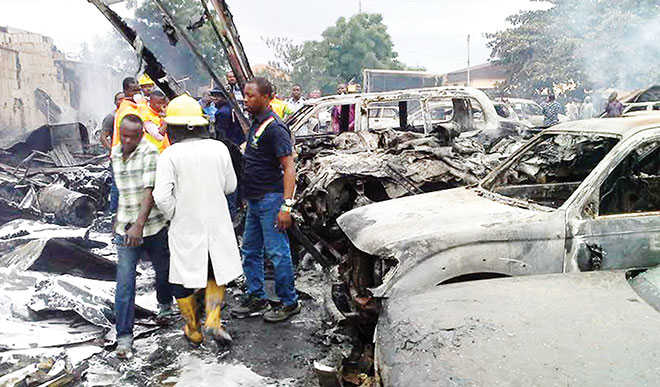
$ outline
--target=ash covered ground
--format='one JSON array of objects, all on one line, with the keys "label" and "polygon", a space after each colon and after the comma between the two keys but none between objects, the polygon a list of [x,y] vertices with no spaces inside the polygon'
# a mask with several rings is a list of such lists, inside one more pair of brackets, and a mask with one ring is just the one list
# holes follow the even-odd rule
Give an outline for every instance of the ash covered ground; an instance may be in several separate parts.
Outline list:
[{"label": "ash covered ground", "polygon": [[[327,275],[316,268],[298,271],[298,281],[302,302],[302,313],[283,323],[270,325],[259,318],[237,320],[231,317],[230,310],[239,303],[242,292],[240,282],[228,290],[222,318],[235,341],[232,347],[220,347],[208,340],[197,349],[188,344],[181,330],[183,322],[178,313],[168,326],[160,327],[153,322],[156,303],[152,271],[149,263],[141,262],[139,266],[135,354],[131,361],[118,360],[113,352],[112,302],[114,295],[114,282],[83,277],[102,276],[102,270],[80,272],[75,275],[56,273],[59,261],[54,255],[66,251],[53,249],[47,254],[42,252],[25,270],[21,269],[37,250],[30,246],[45,228],[51,236],[84,234],[86,230],[19,220],[0,227],[0,234],[23,235],[3,240],[3,248],[10,240],[31,235],[33,239],[13,249],[15,253],[4,256],[24,258],[11,263],[5,258],[0,273],[4,283],[0,299],[5,329],[0,336],[0,373],[0,385],[11,385],[21,381],[29,385],[57,379],[64,384],[90,386],[107,385],[260,386],[317,386],[318,382],[313,366],[315,361],[333,366],[350,352],[350,340],[327,309],[329,301]],[[117,260],[111,244],[89,251],[113,263]],[[93,232],[89,235],[92,240],[109,240],[110,234]],[[48,260],[51,264],[49,272],[32,270],[44,267]],[[268,279],[266,289],[273,295],[274,284]]]}]

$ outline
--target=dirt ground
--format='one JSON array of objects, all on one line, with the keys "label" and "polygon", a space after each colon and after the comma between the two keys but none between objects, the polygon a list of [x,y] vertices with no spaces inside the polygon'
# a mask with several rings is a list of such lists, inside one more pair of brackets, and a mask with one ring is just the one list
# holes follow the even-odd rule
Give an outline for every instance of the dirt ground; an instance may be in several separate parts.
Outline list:
[{"label": "dirt ground", "polygon": [[[231,347],[218,347],[212,340],[207,340],[198,348],[192,347],[184,338],[181,330],[182,320],[179,315],[171,325],[135,340],[134,344],[135,356],[129,361],[118,360],[112,351],[104,351],[93,358],[80,385],[90,386],[95,385],[174,386],[318,386],[318,380],[313,369],[314,361],[320,361],[326,364],[339,358],[350,349],[348,337],[343,335],[328,319],[322,303],[301,291],[302,312],[283,323],[273,324],[264,322],[262,318],[236,319],[231,316],[230,310],[239,304],[239,295],[243,292],[238,288],[229,288],[226,305],[222,312],[222,318],[234,341]],[[274,285],[267,280],[266,289],[270,292]],[[317,273],[307,273],[315,278]]]}]

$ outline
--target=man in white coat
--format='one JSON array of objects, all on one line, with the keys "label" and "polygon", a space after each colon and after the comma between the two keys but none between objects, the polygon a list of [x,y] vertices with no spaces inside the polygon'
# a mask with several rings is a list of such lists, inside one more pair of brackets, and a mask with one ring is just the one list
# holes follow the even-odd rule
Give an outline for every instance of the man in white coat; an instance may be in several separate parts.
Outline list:
[{"label": "man in white coat", "polygon": [[171,222],[169,232],[169,246],[171,254],[169,277],[173,292],[186,323],[183,329],[186,337],[193,344],[200,344],[204,340],[196,314],[195,289],[205,288],[206,319],[204,325],[204,333],[220,343],[230,344],[231,338],[222,325],[220,313],[225,291],[225,285],[242,274],[242,264],[225,195],[236,191],[237,180],[228,150],[223,143],[208,138],[208,120],[203,116],[201,106],[191,97],[183,95],[172,100],[168,106],[165,121],[174,144],[163,151],[158,161],[155,186],[153,193],[155,203]]}]

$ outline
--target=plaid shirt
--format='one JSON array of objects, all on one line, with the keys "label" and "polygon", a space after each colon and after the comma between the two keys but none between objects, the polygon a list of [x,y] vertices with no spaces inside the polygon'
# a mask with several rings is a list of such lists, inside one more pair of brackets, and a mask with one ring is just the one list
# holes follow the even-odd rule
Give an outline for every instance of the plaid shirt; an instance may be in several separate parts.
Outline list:
[{"label": "plaid shirt", "polygon": [[543,110],[544,118],[544,126],[548,127],[559,123],[559,119],[558,116],[561,111],[561,107],[558,102],[554,101],[550,102],[541,105]]},{"label": "plaid shirt", "polygon": [[[114,146],[111,153],[115,182],[119,191],[119,198],[115,232],[122,235],[126,233],[128,223],[133,224],[137,221],[145,188],[154,188],[158,154],[156,147],[143,137],[137,147],[125,162],[122,157],[121,143]],[[163,214],[154,206],[151,211],[143,229],[143,237],[155,235],[166,225],[166,220]]]}]

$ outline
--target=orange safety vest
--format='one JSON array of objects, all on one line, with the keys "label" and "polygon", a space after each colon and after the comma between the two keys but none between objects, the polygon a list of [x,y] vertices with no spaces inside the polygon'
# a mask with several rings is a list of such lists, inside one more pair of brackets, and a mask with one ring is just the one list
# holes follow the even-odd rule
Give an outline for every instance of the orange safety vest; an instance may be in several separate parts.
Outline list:
[{"label": "orange safety vest", "polygon": [[[134,114],[140,117],[144,123],[145,122],[149,121],[160,127],[162,123],[162,118],[146,103],[142,103],[138,104],[125,98],[121,103],[115,115],[112,143],[113,147],[120,143],[119,128],[119,124],[124,117],[129,114]],[[170,145],[170,142],[166,133],[164,139],[160,141],[155,138],[145,131],[144,135],[146,139],[156,146],[159,152],[160,153]]]}]

